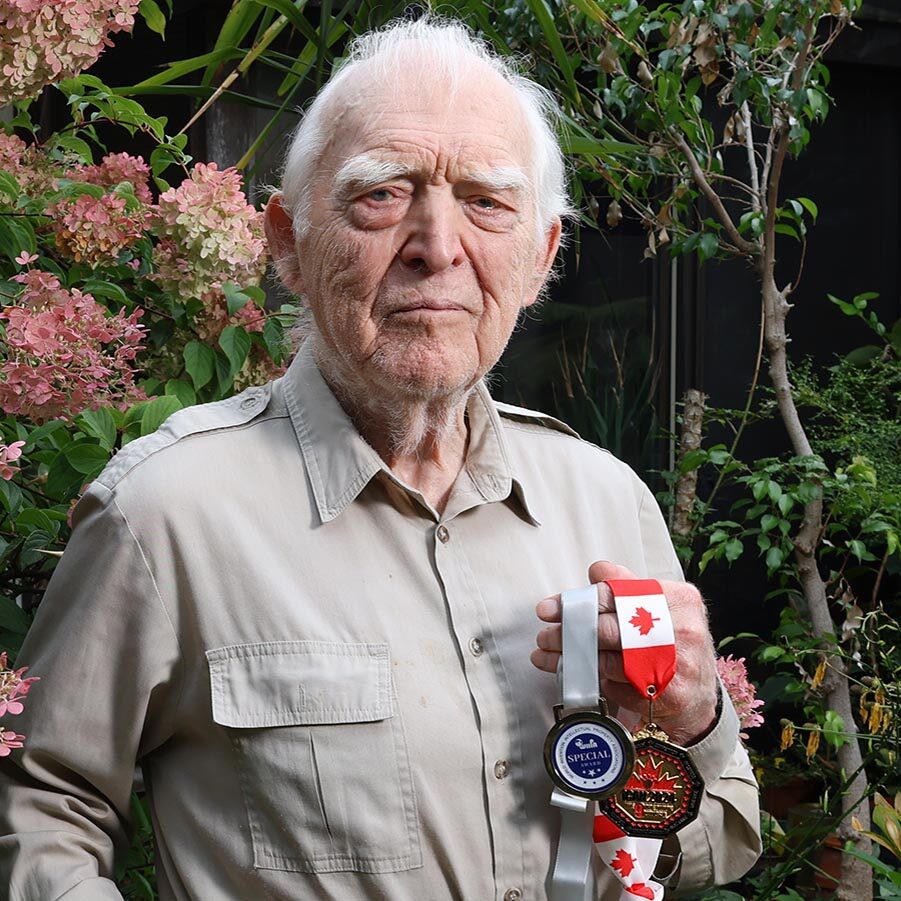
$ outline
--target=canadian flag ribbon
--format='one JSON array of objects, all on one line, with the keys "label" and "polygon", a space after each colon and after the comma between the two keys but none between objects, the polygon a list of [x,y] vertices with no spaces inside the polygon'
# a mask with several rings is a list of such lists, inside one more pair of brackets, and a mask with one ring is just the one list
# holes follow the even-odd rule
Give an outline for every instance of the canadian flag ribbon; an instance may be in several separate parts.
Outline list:
[{"label": "canadian flag ribbon", "polygon": [[650,901],[663,901],[664,888],[651,879],[662,843],[661,839],[629,836],[604,815],[597,815],[594,821],[594,840],[598,853],[623,886],[619,901],[634,901],[638,898]]},{"label": "canadian flag ribbon", "polygon": [[620,630],[625,674],[630,683],[646,698],[659,697],[676,672],[676,656],[673,627],[666,599],[658,581],[651,579],[606,580],[614,596],[616,613]]}]

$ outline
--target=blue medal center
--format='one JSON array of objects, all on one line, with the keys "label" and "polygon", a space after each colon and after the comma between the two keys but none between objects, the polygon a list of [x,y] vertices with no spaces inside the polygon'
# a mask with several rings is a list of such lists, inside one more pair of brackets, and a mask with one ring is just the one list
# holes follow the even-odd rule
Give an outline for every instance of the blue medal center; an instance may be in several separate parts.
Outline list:
[{"label": "blue medal center", "polygon": [[565,739],[564,758],[571,772],[582,779],[594,780],[604,775],[611,767],[614,755],[611,746],[604,738],[593,731],[589,732],[579,732],[572,736]]}]

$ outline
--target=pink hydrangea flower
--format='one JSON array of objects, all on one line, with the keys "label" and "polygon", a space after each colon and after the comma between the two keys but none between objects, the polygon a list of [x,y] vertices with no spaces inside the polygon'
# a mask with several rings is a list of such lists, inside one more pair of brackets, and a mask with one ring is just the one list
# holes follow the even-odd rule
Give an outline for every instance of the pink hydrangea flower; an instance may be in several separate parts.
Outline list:
[{"label": "pink hydrangea flower", "polygon": [[262,214],[248,203],[242,189],[241,176],[233,167],[220,171],[215,163],[198,163],[181,185],[164,192],[159,198],[153,230],[160,239],[154,251],[155,279],[167,290],[184,299],[201,298],[229,281],[244,287],[258,284],[266,269],[266,246],[264,238]]},{"label": "pink hydrangea flower", "polygon": [[57,245],[64,255],[78,262],[86,262],[93,268],[105,264],[115,263],[122,252],[142,236],[149,220],[149,212],[143,207],[128,211],[126,197],[110,193],[99,198],[83,195],[50,206],[46,212],[55,220],[53,224]]},{"label": "pink hydrangea flower", "polygon": [[20,458],[22,453],[21,449],[25,443],[24,441],[16,441],[9,445],[0,444],[0,477],[4,480],[9,481],[18,471],[18,467],[10,466],[10,463]]},{"label": "pink hydrangea flower", "polygon": [[14,670],[8,667],[7,653],[3,652],[0,656],[0,718],[6,714],[15,715],[23,713],[24,707],[21,699],[25,698],[34,682],[39,681],[40,677],[23,677],[29,667],[24,667]]},{"label": "pink hydrangea flower", "polygon": [[15,178],[20,187],[33,195],[53,188],[55,175],[58,175],[56,162],[33,146],[27,144],[15,135],[10,135],[0,132],[0,170],[7,172]]},{"label": "pink hydrangea flower", "polygon": [[[749,681],[744,658],[734,659],[731,654],[724,658],[718,658],[716,662],[718,673],[731,699],[739,719],[741,730],[758,727],[763,724],[764,720],[763,716],[756,709],[764,705],[764,701],[756,697],[756,687]],[[743,731],[739,734],[743,740],[747,740],[747,733]]]},{"label": "pink hydrangea flower", "polygon": [[46,85],[74,75],[90,67],[97,59],[105,47],[112,45],[109,34],[132,29],[138,4],[136,0],[0,0],[0,32],[3,36],[0,46],[0,103],[36,95]]},{"label": "pink hydrangea flower", "polygon": [[6,731],[0,730],[0,757],[4,757],[9,756],[12,750],[22,748],[26,737],[24,734],[19,734],[13,731]]},{"label": "pink hydrangea flower", "polygon": [[7,359],[0,366],[0,409],[11,415],[26,417],[39,424],[55,418],[67,419],[88,408],[114,405],[123,409],[145,395],[134,384],[133,360],[142,348],[146,329],[137,322],[144,311],[137,309],[127,316],[123,310],[113,316],[89,294],[63,289],[53,273],[31,270],[14,277],[25,286],[16,306],[5,307],[0,314],[6,321]]},{"label": "pink hydrangea flower", "polygon": [[20,265],[26,266],[38,259],[38,255],[29,253],[28,251],[22,251],[20,255],[15,258],[15,262]]},{"label": "pink hydrangea flower", "polygon": [[99,165],[78,167],[67,173],[67,178],[104,187],[114,187],[124,182],[133,184],[137,199],[146,204],[153,202],[149,184],[150,168],[141,157],[133,157],[126,153],[117,153],[105,155]]}]

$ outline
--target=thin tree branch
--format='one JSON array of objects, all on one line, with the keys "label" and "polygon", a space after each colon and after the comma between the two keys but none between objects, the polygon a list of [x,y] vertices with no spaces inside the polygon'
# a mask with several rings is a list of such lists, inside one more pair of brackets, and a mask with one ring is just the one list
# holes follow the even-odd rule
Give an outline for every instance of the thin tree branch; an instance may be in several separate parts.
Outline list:
[{"label": "thin tree branch", "polygon": [[672,134],[675,144],[679,147],[691,170],[694,181],[712,206],[719,220],[732,242],[744,255],[757,256],[760,250],[759,246],[755,243],[750,242],[741,236],[718,194],[712,188],[694,154],[684,137],[673,130]]}]

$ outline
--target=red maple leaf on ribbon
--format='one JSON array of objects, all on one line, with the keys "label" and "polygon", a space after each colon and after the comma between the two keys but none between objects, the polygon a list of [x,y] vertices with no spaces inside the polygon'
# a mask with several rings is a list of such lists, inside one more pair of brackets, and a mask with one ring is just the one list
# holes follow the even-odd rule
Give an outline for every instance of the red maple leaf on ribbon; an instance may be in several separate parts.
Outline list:
[{"label": "red maple leaf on ribbon", "polygon": [[610,864],[611,868],[617,871],[624,879],[628,877],[634,868],[636,863],[636,859],[624,849],[619,849]]},{"label": "red maple leaf on ribbon", "polygon": [[654,897],[654,891],[649,886],[644,883],[636,883],[630,886],[626,886],[626,892],[635,896],[653,901]]},{"label": "red maple leaf on ribbon", "polygon": [[630,624],[637,628],[642,636],[647,635],[653,628],[655,622],[659,621],[660,617],[653,617],[649,611],[642,607],[637,607],[633,616],[629,621]]}]

